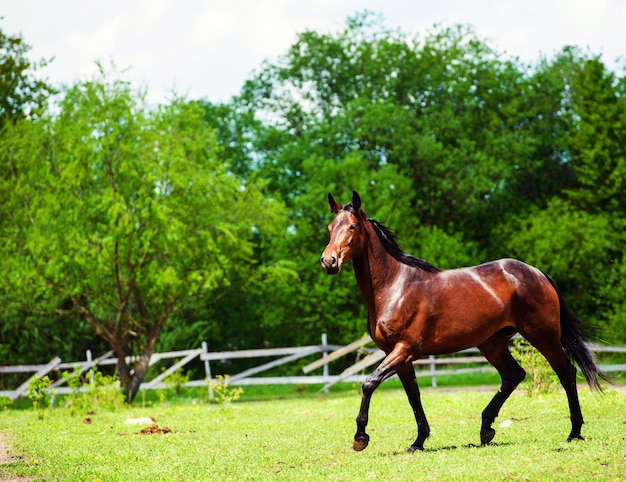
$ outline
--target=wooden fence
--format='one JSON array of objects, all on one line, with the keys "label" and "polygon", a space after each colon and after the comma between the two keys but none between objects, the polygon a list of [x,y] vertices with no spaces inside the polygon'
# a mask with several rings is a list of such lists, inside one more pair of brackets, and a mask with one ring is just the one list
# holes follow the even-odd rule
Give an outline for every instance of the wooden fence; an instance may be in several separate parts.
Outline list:
[{"label": "wooden fence", "polygon": [[[161,374],[141,384],[141,389],[162,389],[167,387],[166,378],[195,359],[199,359],[204,363],[205,378],[186,382],[183,386],[192,387],[205,386],[213,399],[212,387],[207,381],[216,379],[211,370],[211,361],[222,361],[246,358],[271,360],[229,376],[229,384],[235,385],[322,384],[325,391],[338,382],[362,382],[370,371],[370,367],[384,358],[384,353],[378,349],[366,346],[372,342],[369,335],[346,346],[329,345],[325,333],[320,345],[296,347],[209,352],[206,343],[202,343],[201,348],[153,354],[149,365],[154,365],[164,360],[174,361]],[[93,367],[115,365],[117,361],[110,351],[94,359],[88,350],[85,361],[64,362],[57,356],[45,364],[10,366],[0,366],[0,375],[15,373],[31,374],[14,390],[0,391],[0,395],[13,400],[28,393],[28,386],[31,379],[55,372],[56,381],[49,388],[58,394],[68,393],[75,389],[64,386],[65,380],[59,372],[75,370],[77,366],[83,374]],[[437,375],[462,375],[470,373],[492,372],[496,371],[476,349],[472,348],[454,355],[432,356],[414,362],[417,377],[431,377],[433,387],[437,387]],[[320,358],[302,367],[303,376],[254,376],[279,366],[291,363],[321,353]],[[329,365],[334,361],[356,351],[357,361],[339,374],[331,375]],[[605,346],[589,344],[590,349],[596,353],[626,353],[626,346]],[[626,371],[626,364],[600,365],[605,373]],[[321,368],[321,373],[312,374]]]}]

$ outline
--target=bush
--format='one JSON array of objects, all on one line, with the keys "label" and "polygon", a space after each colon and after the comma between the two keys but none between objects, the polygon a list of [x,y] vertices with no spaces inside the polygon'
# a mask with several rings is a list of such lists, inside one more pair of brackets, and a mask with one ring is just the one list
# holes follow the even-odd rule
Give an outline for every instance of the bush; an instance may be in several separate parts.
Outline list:
[{"label": "bush", "polygon": [[207,379],[209,389],[213,391],[215,401],[220,404],[229,404],[233,401],[237,400],[243,392],[243,387],[230,387],[230,382],[229,375],[218,375],[215,380],[211,379]]},{"label": "bush", "polygon": [[191,375],[189,371],[185,372],[180,368],[165,378],[164,381],[168,389],[172,391],[174,395],[178,398],[182,395],[183,389],[185,384],[190,381]]},{"label": "bush", "polygon": [[95,366],[84,374],[77,365],[72,372],[63,374],[63,377],[69,387],[74,389],[68,397],[67,403],[74,413],[82,413],[105,409],[110,410],[117,410],[125,404],[125,398],[120,388],[120,383],[115,375],[108,376],[99,372]]},{"label": "bush", "polygon": [[521,338],[513,340],[513,346],[512,355],[526,371],[527,375],[523,383],[527,394],[531,396],[541,393],[546,393],[555,389],[558,384],[558,378],[550,365],[543,355],[527,341]]},{"label": "bush", "polygon": [[38,410],[38,417],[40,420],[44,420],[45,408],[48,403],[51,393],[48,389],[52,383],[47,375],[40,378],[36,375],[34,375],[29,382],[28,387],[28,397],[32,402],[35,409]]}]

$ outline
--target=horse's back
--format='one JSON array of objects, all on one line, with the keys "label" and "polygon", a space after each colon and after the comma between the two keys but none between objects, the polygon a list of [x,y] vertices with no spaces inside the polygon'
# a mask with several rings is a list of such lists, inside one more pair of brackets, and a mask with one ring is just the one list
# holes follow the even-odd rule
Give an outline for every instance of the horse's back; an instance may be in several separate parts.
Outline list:
[{"label": "horse's back", "polygon": [[481,264],[476,266],[447,270],[438,273],[432,281],[428,298],[431,309],[430,315],[424,321],[425,344],[430,345],[435,341],[439,348],[429,347],[426,351],[451,352],[478,345],[499,331],[505,329],[513,333],[517,331],[523,332],[527,324],[539,319],[547,310],[551,312],[551,319],[558,310],[558,304],[554,306],[555,299],[546,277],[537,269],[520,261],[506,258]]}]

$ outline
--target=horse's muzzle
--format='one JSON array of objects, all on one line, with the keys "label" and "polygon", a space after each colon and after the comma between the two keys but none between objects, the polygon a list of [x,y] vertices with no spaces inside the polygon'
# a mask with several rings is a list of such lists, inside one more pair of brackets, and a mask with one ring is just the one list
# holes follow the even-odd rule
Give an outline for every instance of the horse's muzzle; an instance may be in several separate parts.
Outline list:
[{"label": "horse's muzzle", "polygon": [[337,274],[340,270],[340,265],[336,257],[332,256],[327,257],[323,256],[320,258],[320,262],[327,274]]}]

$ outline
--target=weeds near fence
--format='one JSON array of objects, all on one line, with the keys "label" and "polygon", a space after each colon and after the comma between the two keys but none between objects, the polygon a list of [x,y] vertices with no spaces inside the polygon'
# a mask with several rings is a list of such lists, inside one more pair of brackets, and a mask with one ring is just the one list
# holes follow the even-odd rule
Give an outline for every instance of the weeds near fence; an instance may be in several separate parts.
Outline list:
[{"label": "weeds near fence", "polygon": [[81,414],[87,412],[92,412],[98,410],[110,410],[114,411],[118,410],[125,405],[125,398],[120,388],[120,383],[115,375],[108,376],[103,374],[94,367],[84,374],[79,367],[75,367],[72,372],[64,373],[63,376],[68,386],[73,389],[67,399],[67,404],[73,414]]},{"label": "weeds near fence", "polygon": [[8,397],[4,396],[0,396],[0,411],[5,411],[9,409],[13,403],[13,401]]},{"label": "weeds near fence", "polygon": [[35,375],[31,379],[28,385],[28,397],[32,402],[34,407],[37,411],[39,420],[43,420],[45,415],[45,408],[48,404],[49,399],[51,395],[51,391],[48,390],[52,382],[47,375],[40,378]]},{"label": "weeds near fence", "polygon": [[164,381],[168,389],[173,392],[176,397],[180,397],[183,391],[184,385],[190,381],[191,375],[189,371],[185,372],[180,368],[165,378]]},{"label": "weeds near fence", "polygon": [[528,396],[533,396],[542,393],[547,393],[558,388],[558,378],[546,359],[540,352],[524,339],[513,339],[513,346],[512,355],[520,364],[527,374],[523,384]]},{"label": "weeds near fence", "polygon": [[229,375],[218,375],[215,380],[209,379],[207,381],[210,390],[212,390],[214,394],[214,400],[220,404],[229,404],[234,401],[238,400],[243,392],[243,387],[230,387],[230,379]]}]

